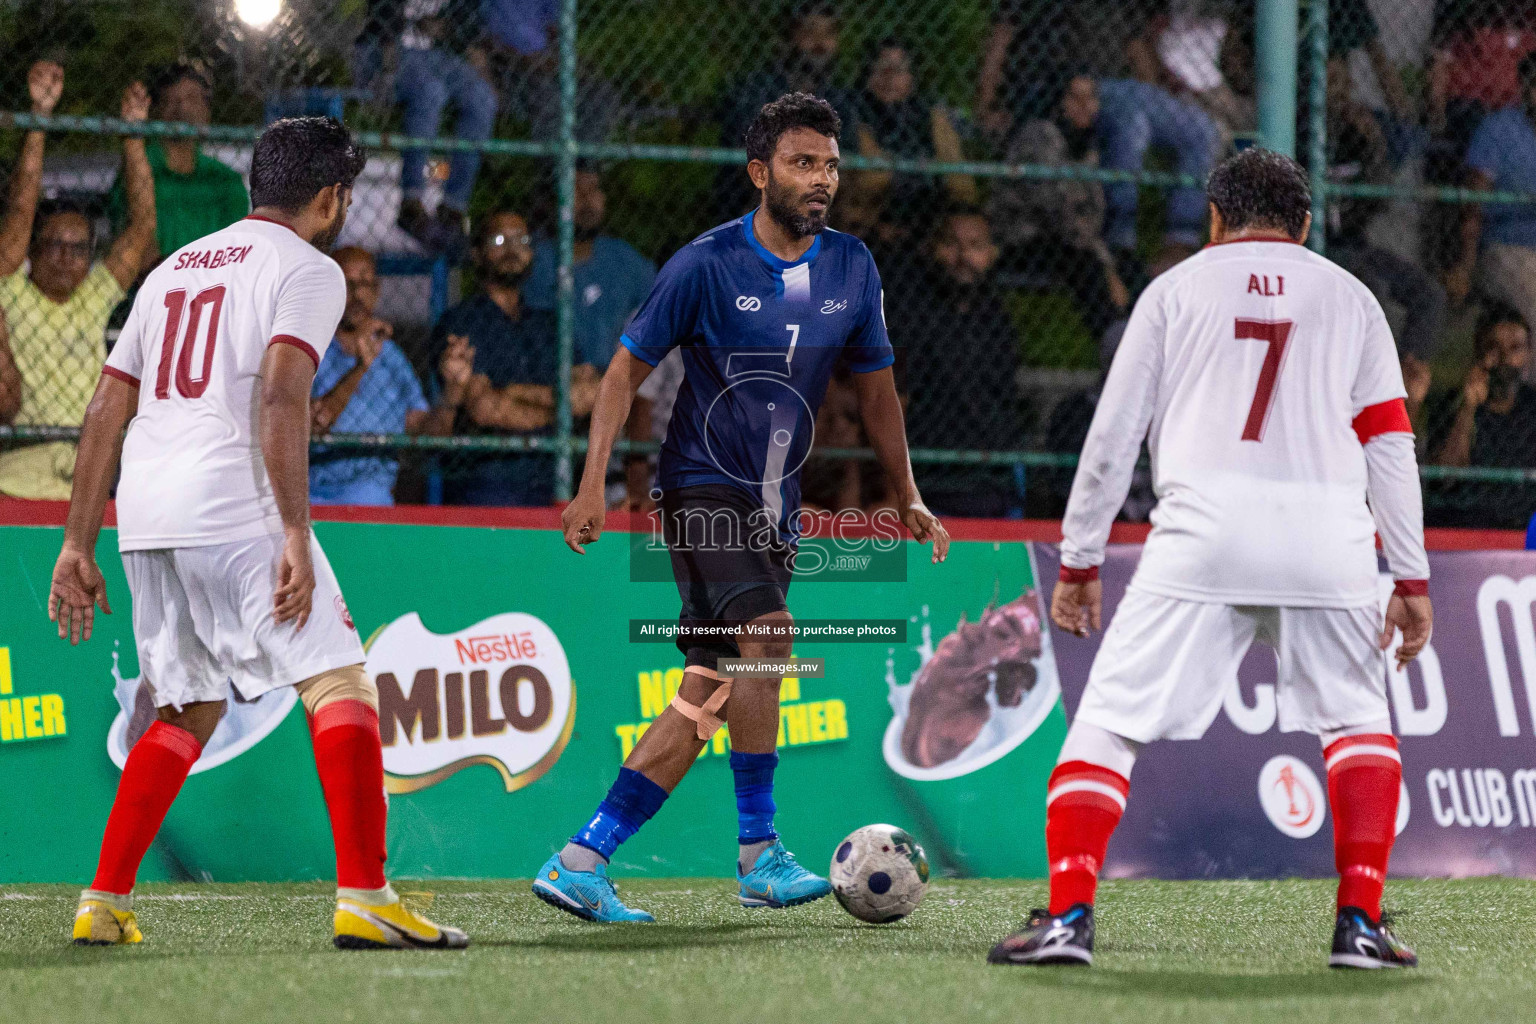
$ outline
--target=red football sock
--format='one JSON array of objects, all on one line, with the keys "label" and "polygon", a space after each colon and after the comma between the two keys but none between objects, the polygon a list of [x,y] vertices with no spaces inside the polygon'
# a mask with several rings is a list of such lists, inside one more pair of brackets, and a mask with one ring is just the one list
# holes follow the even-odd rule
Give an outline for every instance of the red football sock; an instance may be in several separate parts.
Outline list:
[{"label": "red football sock", "polygon": [[355,700],[339,700],[321,706],[311,719],[311,731],[318,772],[330,815],[337,861],[337,882],[341,888],[378,889],[384,888],[386,804],[378,715],[367,703]]},{"label": "red football sock", "polygon": [[162,721],[155,721],[129,752],[106,826],[97,870],[91,889],[123,895],[130,893],[134,887],[137,869],[202,748],[194,736],[186,730]]},{"label": "red football sock", "polygon": [[1375,920],[1380,920],[1380,905],[1391,847],[1394,839],[1401,778],[1401,762],[1394,736],[1383,734],[1362,734],[1339,739],[1324,749],[1330,803],[1333,810],[1336,864],[1340,877],[1337,905],[1358,907]]},{"label": "red football sock", "polygon": [[1076,903],[1093,903],[1098,876],[1110,837],[1124,810],[1130,784],[1125,777],[1105,767],[1084,761],[1068,761],[1058,765],[1051,775],[1048,786],[1046,836],[1050,876],[1049,913],[1060,915]]}]

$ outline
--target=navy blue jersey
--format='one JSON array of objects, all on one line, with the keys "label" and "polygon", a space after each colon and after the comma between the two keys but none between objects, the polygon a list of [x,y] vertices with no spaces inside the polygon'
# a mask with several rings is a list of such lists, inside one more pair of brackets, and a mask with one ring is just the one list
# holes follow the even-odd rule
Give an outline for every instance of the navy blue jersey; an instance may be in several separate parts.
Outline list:
[{"label": "navy blue jersey", "polygon": [[894,358],[883,319],[881,282],[871,254],[858,238],[829,229],[819,234],[801,259],[789,263],[774,256],[754,238],[750,213],[707,232],[679,250],[661,270],[654,287],[620,340],[635,356],[654,367],[674,347],[681,346],[685,372],[660,457],[658,484],[665,490],[703,484],[729,484],[745,489],[771,511],[783,536],[792,539],[798,534],[799,473],[812,444],[816,414],[838,358],[846,356],[853,372],[872,372],[892,365]]}]

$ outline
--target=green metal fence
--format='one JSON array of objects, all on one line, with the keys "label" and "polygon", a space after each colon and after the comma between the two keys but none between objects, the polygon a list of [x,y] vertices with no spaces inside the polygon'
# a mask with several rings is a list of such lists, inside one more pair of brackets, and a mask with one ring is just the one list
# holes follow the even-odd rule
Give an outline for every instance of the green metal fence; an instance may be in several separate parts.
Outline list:
[{"label": "green metal fence", "polygon": [[[303,111],[341,111],[377,158],[344,240],[370,251],[380,273],[378,317],[395,323],[393,343],[411,365],[428,406],[436,400],[442,312],[484,288],[476,226],[497,210],[514,210],[544,239],[522,288],[524,318],[548,323],[537,427],[487,424],[460,410],[451,435],[413,434],[380,426],[400,409],[365,408],[356,397],[333,422],[317,421],[316,464],[384,474],[401,500],[465,500],[454,487],[492,464],[533,465],[539,487],[566,498],[585,446],[580,404],[584,367],[602,368],[589,302],[594,228],[584,220],[594,188],[606,198],[600,237],[624,238],[637,259],[659,263],[699,231],[744,212],[742,118],[787,85],[815,86],[844,113],[844,181],[834,224],[867,238],[898,301],[889,309],[924,493],[941,492],[953,512],[1058,515],[1095,398],[1096,380],[1139,287],[1203,240],[1190,199],[1220,153],[1254,142],[1296,152],[1308,167],[1314,190],[1313,246],[1357,271],[1388,302],[1414,288],[1474,281],[1474,291],[1440,302],[1444,323],[1427,332],[1414,294],[1399,322],[1410,383],[1428,381],[1416,418],[1432,520],[1454,525],[1520,525],[1536,505],[1536,424],[1526,422],[1524,391],[1467,407],[1501,308],[1529,317],[1515,270],[1456,254],[1465,210],[1483,209],[1484,239],[1475,252],[1517,256],[1522,214],[1536,202],[1518,168],[1474,177],[1461,158],[1477,134],[1469,125],[1479,53],[1506,79],[1508,57],[1483,45],[1503,29],[1509,50],[1536,50],[1523,6],[1501,2],[1366,3],[1364,0],[880,0],[722,8],[705,0],[289,0],[269,25],[213,0],[18,0],[0,4],[0,38],[16,58],[0,73],[0,160],[19,165],[28,131],[47,132],[43,190],[79,200],[99,224],[97,257],[127,231],[123,199],[97,201],[120,172],[120,138],[145,138],[163,155],[194,139],[205,157],[235,165],[269,117]],[[36,496],[68,492],[68,445],[79,413],[64,394],[91,375],[47,355],[47,310],[21,286],[0,292],[13,348],[33,351],[20,410],[8,410],[0,373],[0,493],[9,489],[6,458],[45,478]],[[882,485],[834,395],[818,428],[816,500],[879,502]],[[26,73],[34,60],[58,60],[66,80],[56,108],[32,113]],[[137,77],[157,86],[149,121],[112,118],[122,88]],[[421,116],[423,86],[447,90],[451,120]],[[452,162],[477,153],[483,161],[467,193]],[[1098,107],[1084,128],[1069,109],[1075,89]],[[181,56],[200,60],[182,79],[155,73]],[[176,88],[202,92],[203,106],[177,106]],[[1354,135],[1387,153],[1356,159]],[[642,428],[620,447],[654,452]],[[426,151],[425,174],[411,178],[410,153]],[[964,262],[979,260],[981,282],[966,281]],[[490,129],[465,127],[491,106]]]}]

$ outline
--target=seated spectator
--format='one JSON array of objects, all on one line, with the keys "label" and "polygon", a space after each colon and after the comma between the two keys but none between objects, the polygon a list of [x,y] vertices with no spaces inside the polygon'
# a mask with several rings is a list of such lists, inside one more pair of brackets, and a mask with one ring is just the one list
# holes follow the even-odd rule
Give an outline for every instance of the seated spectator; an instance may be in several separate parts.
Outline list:
[{"label": "seated spectator", "polygon": [[[1025,444],[1026,415],[1016,380],[1020,364],[1018,340],[992,278],[998,253],[986,218],[972,207],[952,210],[939,219],[930,248],[927,280],[894,292],[887,288],[888,326],[901,366],[907,403],[906,423],[910,444],[924,448],[1013,450]],[[1012,467],[917,466],[917,482],[928,506],[943,515],[1004,516],[1017,506],[1019,490]]]},{"label": "seated spectator", "polygon": [[[863,90],[854,104],[854,133],[859,154],[866,157],[927,158],[953,162],[963,159],[959,135],[947,109],[921,94],[913,69],[910,50],[902,41],[889,37],[875,44],[863,78]],[[882,196],[887,218],[916,225],[927,225],[949,200],[973,205],[978,195],[975,179],[966,175],[947,175],[940,183],[931,176],[867,170],[848,175],[854,191]]]},{"label": "seated spectator", "polygon": [[1236,59],[1247,58],[1238,41],[1238,35],[1220,7],[1197,0],[1173,0],[1166,12],[1152,19],[1141,37],[1131,42],[1128,54],[1136,78],[1161,87],[1176,96],[1190,98],[1208,112],[1223,131],[1222,149],[1227,149],[1236,133],[1250,131],[1255,127],[1255,102],[1251,95],[1240,94],[1229,81],[1225,68]]},{"label": "seated spectator", "polygon": [[[575,348],[577,361],[606,369],[625,324],[646,299],[656,274],[656,266],[627,242],[602,231],[606,213],[606,198],[600,173],[593,167],[582,167],[576,172],[573,215],[574,229]],[[541,240],[535,248],[533,267],[523,294],[529,308],[556,309],[558,251],[553,240]]]},{"label": "seated spectator", "polygon": [[[1441,465],[1513,468],[1536,468],[1536,388],[1524,380],[1532,356],[1529,323],[1513,308],[1497,304],[1483,313],[1474,340],[1474,363],[1460,389],[1433,402],[1427,416],[1432,432],[1430,460]],[[1536,504],[1536,490],[1529,486],[1460,482],[1438,490],[1434,503],[1443,510],[1433,517],[1445,524],[1524,529]]]},{"label": "seated spectator", "polygon": [[[975,105],[979,122],[996,139],[1005,140],[1017,126],[1033,118],[1052,117],[1051,104],[1058,92],[1062,66],[1078,61],[1097,84],[1101,110],[1097,129],[1104,168],[1135,173],[1143,170],[1148,152],[1155,147],[1171,152],[1177,172],[1203,182],[1214,165],[1222,132],[1208,113],[1192,100],[1178,98],[1156,85],[1135,79],[1132,57],[1135,42],[1144,35],[1148,13],[1144,6],[1112,0],[1081,0],[1067,5],[1057,0],[1001,0],[982,58]],[[1163,251],[1157,265],[1167,266],[1191,252],[1205,237],[1204,187],[1192,184],[1169,191]],[[1135,249],[1138,189],[1134,182],[1116,182],[1105,187],[1108,211],[1105,239],[1114,251]]]},{"label": "seated spectator", "polygon": [[[1441,0],[1435,6],[1435,19],[1430,40],[1432,51],[1428,80],[1427,124],[1431,134],[1424,162],[1424,179],[1431,184],[1459,185],[1464,182],[1465,168],[1463,161],[1472,138],[1489,112],[1523,105],[1523,93],[1519,70],[1520,61],[1536,49],[1536,32],[1532,31],[1528,4],[1506,4],[1500,0]],[[1431,204],[1423,211],[1424,252],[1435,271],[1452,270],[1459,254],[1459,208],[1444,204]],[[1453,294],[1462,281],[1451,281]]]},{"label": "seated spectator", "polygon": [[[1447,275],[1446,290],[1452,301],[1462,302],[1471,290],[1475,270],[1481,270],[1483,290],[1516,308],[1528,323],[1536,322],[1536,207],[1522,203],[1468,204],[1463,209],[1460,258]],[[1536,124],[1532,124],[1536,103],[1536,52],[1522,59],[1519,68],[1525,103],[1489,114],[1478,127],[1467,154],[1468,188],[1536,192]]]},{"label": "seated spectator", "polygon": [[1506,3],[1501,0],[1443,0],[1438,4],[1431,42],[1433,51],[1429,76],[1428,121],[1432,132],[1450,140],[1454,157],[1459,158],[1484,116],[1491,112],[1522,104],[1523,96],[1519,66],[1522,59],[1536,49],[1536,31],[1532,30],[1528,5]]},{"label": "seated spectator", "polygon": [[[474,352],[461,338],[447,345],[437,368],[442,387],[437,404],[429,407],[409,359],[391,339],[392,325],[374,315],[379,295],[377,268],[371,253],[351,246],[337,251],[332,256],[344,271],[347,289],[346,307],[335,338],[318,367],[313,384],[312,432],[450,435],[470,377]],[[391,506],[399,462],[392,458],[321,449],[312,452],[310,467],[310,496],[315,504]]]},{"label": "seated spectator", "polygon": [[[187,244],[233,223],[249,214],[249,197],[240,172],[202,152],[199,140],[166,138],[147,143],[146,154],[153,174],[157,215],[155,245],[147,252],[143,270],[147,270],[162,258]],[[151,83],[152,114],[160,121],[207,125],[211,122],[212,84],[202,64],[182,58],[160,73]],[[115,230],[122,231],[129,213],[125,179],[120,174],[108,198],[109,211]]]},{"label": "seated spectator", "polygon": [[[561,117],[559,54],[557,42],[558,0],[484,0],[481,7],[488,42],[492,49],[492,72],[505,112],[526,124],[529,137],[553,142],[559,137]],[[629,105],[625,97],[600,71],[577,56],[575,134],[579,141],[597,143],[608,141],[616,125],[626,116]]]},{"label": "seated spectator", "polygon": [[[554,423],[558,366],[556,319],[552,312],[527,308],[521,294],[532,268],[532,242],[525,219],[517,213],[502,210],[483,218],[472,251],[479,291],[444,314],[434,329],[434,351],[443,354],[460,342],[473,352],[472,373],[465,387],[458,432],[476,435],[531,438],[550,435]],[[477,455],[461,461],[444,481],[445,499],[452,504],[485,505],[549,505],[554,498],[554,458],[541,454]],[[589,415],[596,396],[599,374],[590,363],[573,366],[571,401],[573,416]]]},{"label": "seated spectator", "polygon": [[[1004,179],[994,185],[987,215],[997,227],[1002,247],[1001,267],[1014,272],[1047,276],[1072,290],[1084,322],[1095,337],[1101,339],[1112,325],[1127,318],[1132,296],[1125,280],[1141,277],[1130,256],[1113,254],[1103,237],[1106,204],[1103,187],[1096,181],[1064,179]],[[1098,168],[1097,131],[1099,105],[1095,82],[1085,74],[1064,78],[1050,117],[1027,120],[1013,135],[1007,153],[1008,162],[1064,167]]]},{"label": "seated spectator", "polygon": [[[486,58],[480,40],[482,29],[477,0],[369,0],[365,27],[355,47],[354,77],[363,88],[375,87],[385,61],[385,48],[394,46],[398,63],[393,80],[394,99],[404,107],[403,132],[408,137],[437,137],[448,102],[456,106],[455,134],[458,139],[478,142],[490,138],[497,108],[497,95],[487,76]],[[397,223],[431,253],[447,253],[456,261],[465,242],[464,222],[482,154],[473,150],[454,151],[440,206],[429,216],[423,203],[426,190],[426,150],[409,150],[402,152],[402,200]]]},{"label": "seated spectator", "polygon": [[846,125],[853,122],[854,94],[838,82],[837,71],[841,26],[835,7],[825,0],[814,0],[791,8],[785,24],[783,54],[766,67],[751,72],[742,79],[730,83],[722,94],[719,115],[723,131],[723,145],[741,145],[746,129],[763,105],[787,93],[798,92],[812,93],[832,104]]},{"label": "seated spectator", "polygon": [[1328,33],[1329,55],[1327,73],[1330,78],[1342,75],[1351,55],[1358,52],[1364,54],[1386,106],[1386,114],[1397,124],[1404,125],[1417,123],[1417,114],[1405,88],[1401,72],[1392,61],[1381,41],[1381,29],[1367,0],[1330,0],[1328,11]]},{"label": "seated spectator", "polygon": [[[93,220],[79,208],[64,203],[38,204],[46,135],[41,130],[28,132],[12,178],[9,206],[0,225],[0,310],[4,316],[14,374],[0,373],[0,378],[20,376],[20,397],[9,420],[18,426],[80,426],[105,362],[105,331],[110,315],[137,278],[154,241],[156,218],[152,177],[142,138],[125,136],[122,143],[130,219],[103,261],[94,262]],[[76,449],[72,442],[47,442],[0,452],[0,494],[23,498],[66,500],[70,497]],[[38,62],[29,70],[28,83],[34,115],[51,116],[62,92],[65,72],[54,62]],[[150,96],[142,84],[134,83],[123,94],[120,117],[127,121],[147,120]]]},{"label": "seated spectator", "polygon": [[[827,0],[811,0],[789,8],[783,25],[780,55],[766,66],[752,71],[742,78],[725,83],[717,103],[717,116],[722,129],[721,145],[736,147],[743,145],[746,130],[762,106],[790,92],[810,92],[833,105],[845,126],[853,126],[855,93],[841,82],[837,69],[842,28],[835,6]],[[714,201],[717,213],[724,218],[741,214],[759,201],[759,196],[737,166],[722,166],[716,176]]]},{"label": "seated spectator", "polygon": [[[1325,227],[1328,257],[1360,279],[1383,304],[1397,304],[1405,314],[1397,340],[1398,351],[1405,363],[1405,376],[1423,371],[1440,348],[1447,301],[1445,290],[1435,277],[1413,262],[1369,242],[1366,229],[1387,204],[1381,200],[1341,195],[1330,200]],[[1390,184],[1391,176],[1387,140],[1375,113],[1353,97],[1346,64],[1344,74],[1328,77],[1327,137],[1330,181],[1346,184]]]}]

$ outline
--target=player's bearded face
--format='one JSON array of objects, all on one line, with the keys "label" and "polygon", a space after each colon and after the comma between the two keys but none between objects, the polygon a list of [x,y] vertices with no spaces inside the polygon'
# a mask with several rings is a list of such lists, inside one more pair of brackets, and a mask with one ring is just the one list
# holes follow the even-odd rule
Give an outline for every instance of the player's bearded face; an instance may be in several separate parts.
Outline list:
[{"label": "player's bearded face", "polygon": [[777,177],[770,163],[765,191],[767,210],[774,220],[800,237],[818,234],[826,227],[831,203],[836,189],[835,185],[809,185]]},{"label": "player's bearded face", "polygon": [[313,241],[314,246],[324,252],[329,250],[339,237],[345,225],[347,210],[350,200],[350,189],[339,195],[336,214],[331,223],[317,235]]}]

